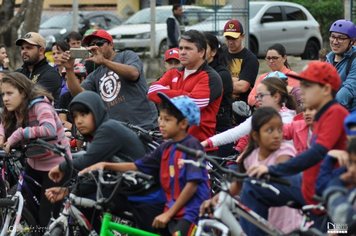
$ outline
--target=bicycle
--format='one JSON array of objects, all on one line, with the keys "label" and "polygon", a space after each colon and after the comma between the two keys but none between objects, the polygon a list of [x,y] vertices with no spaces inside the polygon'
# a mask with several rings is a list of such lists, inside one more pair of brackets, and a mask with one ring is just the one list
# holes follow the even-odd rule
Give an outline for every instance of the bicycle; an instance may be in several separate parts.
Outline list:
[{"label": "bicycle", "polygon": [[[39,201],[38,197],[33,194],[30,187],[27,185],[34,184],[37,188],[42,186],[29,176],[27,176],[25,172],[21,171],[19,176],[17,188],[15,193],[9,195],[5,198],[0,198],[0,209],[1,207],[0,216],[2,229],[0,233],[0,236],[11,235],[9,236],[20,235],[41,235],[36,231],[40,230],[37,226],[36,220],[31,213],[29,209],[29,205],[33,207],[39,207]],[[36,146],[40,146],[51,150],[55,153],[59,155],[63,156],[68,163],[70,167],[72,167],[68,156],[67,156],[65,148],[58,145],[49,144],[45,141],[40,139],[31,140],[29,144],[25,146],[24,150],[22,150],[21,156],[23,156],[24,151],[28,148]],[[31,203],[27,201],[25,206],[25,201],[22,192],[24,189],[29,196],[31,196],[26,198],[27,200],[31,200]]]},{"label": "bicycle", "polygon": [[[265,175],[259,179],[250,178],[247,174],[237,172],[221,167],[217,161],[219,157],[208,156],[202,151],[189,148],[179,144],[177,144],[177,149],[199,159],[197,161],[189,160],[181,160],[185,164],[191,164],[201,168],[207,168],[206,160],[207,161],[222,173],[224,173],[221,192],[219,192],[218,203],[213,210],[213,219],[203,219],[199,220],[197,229],[196,236],[215,235],[214,230],[219,232],[221,236],[234,235],[234,236],[245,235],[237,219],[238,217],[242,217],[255,225],[269,235],[275,235],[279,236],[286,235],[281,231],[273,226],[265,219],[247,207],[238,199],[230,195],[229,190],[230,183],[235,180],[240,181],[245,179],[258,186],[269,189],[279,195],[279,190],[267,182],[273,182],[281,184],[289,185],[288,181],[278,178],[273,177],[269,175]],[[322,235],[322,233],[313,228],[308,228],[308,218],[307,213],[315,209],[322,210],[325,208],[320,205],[309,205],[303,207],[303,219],[300,228],[287,235]],[[210,230],[210,232],[206,232],[206,228]]]},{"label": "bicycle", "polygon": [[[120,233],[135,236],[135,235],[148,236],[158,236],[158,235],[138,229],[128,225],[126,222],[121,223],[117,221],[124,219],[127,215],[120,217],[114,217],[108,211],[110,208],[110,202],[116,194],[138,193],[149,188],[153,185],[153,179],[152,177],[142,173],[134,171],[129,171],[121,174],[109,172],[105,172],[101,170],[85,173],[83,176],[78,177],[77,181],[74,185],[72,191],[66,199],[64,204],[64,208],[57,219],[52,219],[45,234],[46,235],[90,235],[94,236],[99,234],[93,229],[92,224],[77,207],[92,208],[104,212],[101,225],[100,235],[113,235],[110,230],[114,230]],[[78,186],[93,179],[97,186],[96,195],[96,200],[84,197],[77,196]],[[102,189],[103,186],[107,187],[111,186],[113,189],[109,197],[104,197]]]}]

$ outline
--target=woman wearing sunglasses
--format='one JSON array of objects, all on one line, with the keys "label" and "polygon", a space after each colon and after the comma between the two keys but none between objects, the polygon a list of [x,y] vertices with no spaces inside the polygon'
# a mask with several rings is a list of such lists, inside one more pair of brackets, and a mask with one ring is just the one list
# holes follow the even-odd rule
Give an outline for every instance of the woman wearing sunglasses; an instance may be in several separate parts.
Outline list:
[{"label": "woman wearing sunglasses", "polygon": [[[273,45],[267,49],[266,57],[265,59],[268,66],[271,70],[272,72],[275,71],[279,71],[285,74],[296,74],[296,72],[292,71],[289,64],[288,63],[287,58],[286,51],[285,47],[281,44],[278,44],[278,43]],[[251,106],[255,106],[257,102],[255,98],[256,94],[256,89],[258,85],[270,72],[267,72],[258,77],[255,82],[254,86],[250,93],[248,97],[248,104]],[[292,87],[299,87],[299,82],[296,80],[292,78],[288,78],[288,85]]]}]

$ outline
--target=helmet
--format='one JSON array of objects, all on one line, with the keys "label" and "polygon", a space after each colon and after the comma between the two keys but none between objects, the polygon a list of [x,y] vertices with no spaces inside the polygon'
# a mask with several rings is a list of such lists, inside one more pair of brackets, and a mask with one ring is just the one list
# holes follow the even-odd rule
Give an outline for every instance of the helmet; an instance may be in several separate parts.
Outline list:
[{"label": "helmet", "polygon": [[83,77],[86,77],[87,75],[86,67],[81,63],[78,63],[74,65],[74,73],[77,75],[79,75]]},{"label": "helmet", "polygon": [[339,33],[344,34],[353,39],[356,38],[356,27],[353,22],[348,20],[342,19],[340,19],[331,24],[331,26],[329,32],[335,32]]},{"label": "helmet", "polygon": [[179,111],[181,112],[184,117],[188,120],[190,126],[191,125],[199,125],[200,121],[200,110],[196,103],[190,98],[187,96],[182,95],[172,98],[170,98],[165,94],[159,91],[158,96],[161,98],[162,102],[165,102],[172,105]]},{"label": "helmet", "polygon": [[287,80],[288,78],[285,74],[279,71],[275,71],[268,73],[264,79],[268,79],[269,78],[274,77],[278,78],[282,80]]},{"label": "helmet", "polygon": [[236,101],[232,103],[232,108],[234,112],[238,115],[242,116],[243,117],[249,117],[251,115],[251,111],[250,107],[246,102],[242,101]]}]

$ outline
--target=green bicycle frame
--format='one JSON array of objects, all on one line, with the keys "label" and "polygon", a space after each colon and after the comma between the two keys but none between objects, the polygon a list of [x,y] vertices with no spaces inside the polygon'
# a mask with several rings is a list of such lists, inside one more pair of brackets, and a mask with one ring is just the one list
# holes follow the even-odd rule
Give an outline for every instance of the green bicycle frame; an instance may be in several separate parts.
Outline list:
[{"label": "green bicycle frame", "polygon": [[111,221],[112,217],[110,213],[105,213],[103,218],[102,223],[100,234],[100,236],[114,236],[114,234],[110,231],[113,230],[121,233],[125,233],[131,236],[159,236],[159,235],[142,230],[122,224],[114,222]]}]

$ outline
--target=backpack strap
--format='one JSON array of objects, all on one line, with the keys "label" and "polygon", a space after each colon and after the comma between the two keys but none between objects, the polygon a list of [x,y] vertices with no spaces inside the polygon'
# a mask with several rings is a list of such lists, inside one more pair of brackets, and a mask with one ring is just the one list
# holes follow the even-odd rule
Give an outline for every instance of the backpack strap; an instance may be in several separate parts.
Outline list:
[{"label": "backpack strap", "polygon": [[352,54],[348,60],[346,68],[346,78],[349,73],[353,62],[353,60],[354,60],[356,56],[356,52],[352,53]]}]

